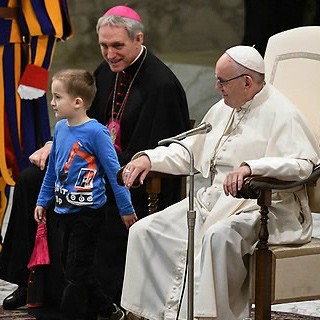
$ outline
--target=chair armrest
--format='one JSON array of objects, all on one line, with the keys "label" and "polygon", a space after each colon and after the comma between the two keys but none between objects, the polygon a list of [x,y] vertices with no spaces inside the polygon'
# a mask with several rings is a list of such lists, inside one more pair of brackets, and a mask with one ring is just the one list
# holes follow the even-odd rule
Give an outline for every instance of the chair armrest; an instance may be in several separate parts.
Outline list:
[{"label": "chair armrest", "polygon": [[285,181],[274,178],[259,176],[252,176],[245,178],[244,183],[242,187],[239,191],[237,195],[238,198],[257,199],[261,193],[262,190],[283,190],[283,191],[300,186],[305,185],[311,186],[315,186],[317,181],[320,176],[320,165],[317,165],[309,177],[303,180],[297,181]]}]

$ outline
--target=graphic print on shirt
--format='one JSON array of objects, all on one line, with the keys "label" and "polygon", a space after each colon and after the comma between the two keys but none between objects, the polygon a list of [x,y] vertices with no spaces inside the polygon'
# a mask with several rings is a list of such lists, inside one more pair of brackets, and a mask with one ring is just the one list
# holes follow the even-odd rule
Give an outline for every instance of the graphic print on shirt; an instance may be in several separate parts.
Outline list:
[{"label": "graphic print on shirt", "polygon": [[[78,140],[72,147],[67,161],[59,175],[60,185],[56,185],[55,191],[56,201],[56,205],[62,207],[67,208],[71,208],[74,206],[88,206],[93,204],[92,190],[93,188],[93,181],[97,171],[95,157],[89,153],[81,150],[82,144]],[[73,187],[75,191],[71,191],[64,187],[67,181],[68,177],[69,169],[72,164],[79,163],[84,159],[86,163],[86,167],[80,168]],[[82,159],[81,161],[79,157]]]}]

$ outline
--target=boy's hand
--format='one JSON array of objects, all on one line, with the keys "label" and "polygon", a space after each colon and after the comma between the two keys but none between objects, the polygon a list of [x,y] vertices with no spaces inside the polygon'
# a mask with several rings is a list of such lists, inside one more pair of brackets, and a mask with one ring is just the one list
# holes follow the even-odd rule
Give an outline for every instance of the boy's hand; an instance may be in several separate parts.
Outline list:
[{"label": "boy's hand", "polygon": [[131,225],[133,225],[138,219],[135,213],[132,213],[132,214],[121,216],[121,218],[127,229],[129,229]]},{"label": "boy's hand", "polygon": [[46,223],[46,210],[45,208],[40,206],[36,206],[34,212],[34,219],[39,223]]}]

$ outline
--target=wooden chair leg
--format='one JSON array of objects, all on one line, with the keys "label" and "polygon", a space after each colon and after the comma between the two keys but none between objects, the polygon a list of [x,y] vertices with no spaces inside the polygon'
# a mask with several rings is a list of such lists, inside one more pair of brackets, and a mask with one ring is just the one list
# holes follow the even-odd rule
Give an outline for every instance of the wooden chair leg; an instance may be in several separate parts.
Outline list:
[{"label": "wooden chair leg", "polygon": [[264,250],[258,249],[256,253],[256,268],[255,291],[255,320],[271,320],[271,282],[270,280],[271,274],[272,252],[268,249]]},{"label": "wooden chair leg", "polygon": [[257,246],[256,257],[256,268],[255,291],[255,320],[271,320],[271,292],[272,270],[272,254],[268,247],[268,240],[269,236],[267,223],[268,219],[268,207],[271,203],[271,189],[266,191],[262,192],[258,199],[258,205],[260,206],[261,222],[259,236],[259,241]]},{"label": "wooden chair leg", "polygon": [[146,184],[146,190],[148,194],[148,213],[151,214],[155,213],[158,209],[158,202],[159,194],[161,190],[161,179],[160,177],[155,175],[151,175],[151,177],[147,177],[145,182]]}]

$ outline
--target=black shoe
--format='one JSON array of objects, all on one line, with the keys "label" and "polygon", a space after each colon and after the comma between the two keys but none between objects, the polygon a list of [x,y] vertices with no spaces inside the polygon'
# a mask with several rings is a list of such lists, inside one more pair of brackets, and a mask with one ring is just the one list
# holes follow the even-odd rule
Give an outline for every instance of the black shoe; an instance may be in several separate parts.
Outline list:
[{"label": "black shoe", "polygon": [[27,297],[27,290],[26,288],[22,286],[18,286],[18,288],[3,300],[3,309],[8,310],[13,310],[26,305]]},{"label": "black shoe", "polygon": [[125,319],[125,315],[123,311],[115,304],[113,304],[113,309],[112,314],[108,316],[104,316],[99,314],[97,320],[123,320]]}]

